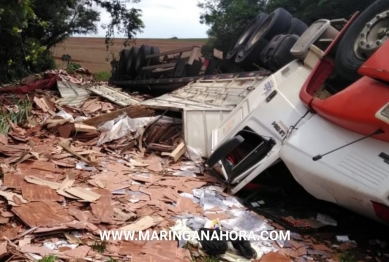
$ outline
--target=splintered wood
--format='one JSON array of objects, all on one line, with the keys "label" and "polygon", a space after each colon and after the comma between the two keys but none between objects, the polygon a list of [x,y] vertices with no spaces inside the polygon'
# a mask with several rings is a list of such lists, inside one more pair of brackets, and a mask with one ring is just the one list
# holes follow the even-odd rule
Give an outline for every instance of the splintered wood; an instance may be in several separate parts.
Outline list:
[{"label": "splintered wood", "polygon": [[[181,127],[175,123],[164,123],[162,124],[157,122],[148,129],[145,133],[143,138],[145,141],[149,150],[152,150],[166,153],[167,152],[171,152],[178,148],[177,152],[172,153],[172,157],[175,159],[181,157],[183,153],[180,152],[184,149],[182,145],[179,145],[181,140],[182,134]],[[181,153],[179,157],[178,155]]]}]

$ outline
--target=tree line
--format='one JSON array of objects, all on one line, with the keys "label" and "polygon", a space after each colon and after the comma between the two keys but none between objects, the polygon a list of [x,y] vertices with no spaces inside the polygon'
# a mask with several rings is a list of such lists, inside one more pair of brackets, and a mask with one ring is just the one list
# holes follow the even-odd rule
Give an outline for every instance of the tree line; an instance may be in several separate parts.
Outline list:
[{"label": "tree line", "polygon": [[97,28],[96,24],[100,19],[100,14],[101,10],[105,10],[111,15],[111,20],[108,24],[104,25],[106,32],[106,38],[105,43],[107,47],[110,45],[113,36],[117,33],[125,34],[128,39],[132,39],[144,27],[141,17],[141,10],[131,7],[131,3],[139,2],[141,0],[128,0],[124,1],[120,0],[0,0],[0,84],[19,79],[32,73],[38,73],[55,67],[54,61],[50,51],[52,47],[60,43],[68,37],[75,34],[80,34],[97,33]]}]

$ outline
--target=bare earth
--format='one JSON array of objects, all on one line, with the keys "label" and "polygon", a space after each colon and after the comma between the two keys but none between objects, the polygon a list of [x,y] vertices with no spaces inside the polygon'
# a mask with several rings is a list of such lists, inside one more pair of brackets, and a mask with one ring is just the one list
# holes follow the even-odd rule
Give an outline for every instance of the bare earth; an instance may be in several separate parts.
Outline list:
[{"label": "bare earth", "polygon": [[[124,39],[115,39],[114,44],[109,51],[106,50],[104,38],[73,37],[68,39],[63,43],[52,49],[58,67],[62,68],[67,65],[61,60],[62,54],[68,54],[71,56],[72,62],[81,64],[84,68],[88,69],[93,73],[106,71],[108,73],[111,69],[110,63],[113,53],[118,60],[119,58],[119,53],[123,48]],[[205,43],[206,39],[176,39],[178,40],[170,39],[137,39],[135,46],[139,47],[144,44],[152,46],[159,47],[161,52],[187,47],[196,46],[201,46]]]}]

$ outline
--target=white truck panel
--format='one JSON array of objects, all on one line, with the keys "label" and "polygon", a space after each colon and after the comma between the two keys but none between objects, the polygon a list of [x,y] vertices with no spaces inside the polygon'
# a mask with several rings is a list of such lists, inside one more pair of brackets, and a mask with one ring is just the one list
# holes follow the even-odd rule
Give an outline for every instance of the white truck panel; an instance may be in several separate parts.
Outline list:
[{"label": "white truck panel", "polygon": [[279,90],[286,94],[289,94],[295,97],[292,99],[298,99],[298,91],[293,89],[300,89],[312,70],[305,67],[298,59],[293,61],[275,73],[270,76],[258,86],[237,106],[233,109],[231,113],[220,125],[216,130],[212,132],[212,147],[208,149],[210,154],[217,146],[228,138],[232,130],[244,119],[252,112],[258,108],[261,103],[265,103],[266,98],[275,90]]},{"label": "white truck panel", "polygon": [[378,155],[383,152],[389,153],[388,144],[378,140],[368,138],[329,154],[317,161],[311,160],[314,156],[331,151],[363,137],[363,136],[344,129],[329,122],[318,115],[315,115],[307,121],[294,133],[288,138],[280,152],[280,156],[292,173],[297,182],[301,184],[308,192],[317,198],[332,202],[369,217],[377,220],[371,201],[375,201],[389,206],[389,165]]}]

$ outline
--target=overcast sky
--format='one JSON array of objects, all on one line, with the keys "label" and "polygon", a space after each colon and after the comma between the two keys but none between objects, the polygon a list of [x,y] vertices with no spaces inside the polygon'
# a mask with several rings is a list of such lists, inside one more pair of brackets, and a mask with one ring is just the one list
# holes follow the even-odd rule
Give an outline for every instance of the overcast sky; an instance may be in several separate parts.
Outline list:
[{"label": "overcast sky", "polygon": [[[198,0],[141,0],[140,3],[130,5],[142,10],[142,19],[145,25],[143,33],[137,35],[137,38],[169,38],[176,35],[179,38],[207,38],[206,32],[208,27],[199,23],[199,18],[201,10],[197,7]],[[101,20],[98,27],[99,31],[97,35],[89,35],[92,36],[98,36],[105,37],[105,32],[100,25],[109,22],[109,15],[104,10],[101,14]]]}]

